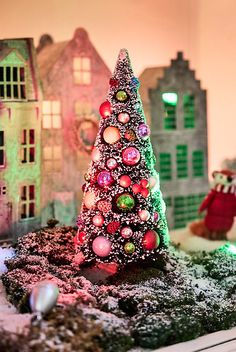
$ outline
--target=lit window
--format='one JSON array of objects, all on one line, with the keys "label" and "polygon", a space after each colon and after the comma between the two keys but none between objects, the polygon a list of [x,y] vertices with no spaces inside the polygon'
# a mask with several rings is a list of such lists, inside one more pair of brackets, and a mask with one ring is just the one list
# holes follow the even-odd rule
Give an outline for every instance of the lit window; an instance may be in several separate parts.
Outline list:
[{"label": "lit window", "polygon": [[198,150],[193,152],[192,157],[193,175],[195,177],[200,177],[204,176],[204,156],[203,151]]},{"label": "lit window", "polygon": [[61,146],[57,146],[53,145],[54,146],[45,146],[43,149],[43,164],[46,172],[48,173],[59,172],[61,171],[62,159],[62,151]]},{"label": "lit window", "polygon": [[185,145],[179,145],[176,147],[176,151],[177,169],[177,177],[180,178],[187,178],[188,176],[188,153],[187,146]]},{"label": "lit window", "polygon": [[21,191],[20,208],[20,213],[21,219],[27,219],[35,217],[35,186],[33,185],[25,185],[21,187]]},{"label": "lit window", "polygon": [[187,223],[196,219],[199,218],[198,209],[201,203],[205,196],[205,194],[201,193],[202,194],[183,196],[178,196],[174,198],[174,228],[184,228],[187,224]]},{"label": "lit window", "polygon": [[169,130],[177,129],[176,128],[176,109],[178,101],[178,96],[177,94],[172,92],[167,92],[169,93],[163,93],[162,95],[162,99],[164,106],[164,129]]},{"label": "lit window", "polygon": [[74,82],[76,84],[85,85],[89,85],[91,82],[91,59],[88,57],[75,57],[73,61]]},{"label": "lit window", "polygon": [[171,156],[171,154],[169,153],[160,153],[159,158],[159,163],[160,179],[163,180],[171,180],[172,176]]},{"label": "lit window", "polygon": [[60,129],[61,127],[61,106],[60,101],[44,101],[43,104],[43,128],[46,129]]},{"label": "lit window", "polygon": [[22,100],[26,99],[26,91],[25,72],[25,68],[22,66],[0,66],[0,97],[1,99],[10,100]]},{"label": "lit window", "polygon": [[28,129],[30,130],[25,129],[23,131],[22,129],[21,144],[21,162],[24,163],[31,163],[35,162],[35,130],[33,129]]},{"label": "lit window", "polygon": [[4,131],[0,131],[0,168],[6,167],[5,166],[5,144]]},{"label": "lit window", "polygon": [[195,127],[195,111],[194,96],[192,95],[184,94],[183,99],[183,105],[184,123],[184,127],[186,128],[190,128],[190,129]]}]

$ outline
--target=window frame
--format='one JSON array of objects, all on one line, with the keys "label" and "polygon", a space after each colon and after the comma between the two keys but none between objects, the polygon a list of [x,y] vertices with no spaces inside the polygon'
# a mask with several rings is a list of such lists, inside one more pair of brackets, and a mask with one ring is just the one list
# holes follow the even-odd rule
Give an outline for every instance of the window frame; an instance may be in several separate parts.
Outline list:
[{"label": "window frame", "polygon": [[[178,93],[173,91],[172,92],[168,91],[170,92],[162,92],[161,95],[162,104],[163,108],[164,118],[163,125],[163,129],[167,131],[172,131],[177,130],[177,110],[179,99]],[[169,94],[173,94],[175,97],[176,101],[173,101],[173,103],[167,101],[167,98],[164,97]]]},{"label": "window frame", "polygon": [[[192,174],[194,178],[203,177],[205,176],[204,158],[204,154],[203,150],[194,150],[192,153]],[[198,157],[201,156],[200,158]]]},{"label": "window frame", "polygon": [[[61,145],[55,145],[51,144],[53,145],[45,145],[43,148],[43,166],[46,173],[47,174],[51,174],[60,173],[62,169],[62,149]],[[51,158],[45,158],[45,151],[46,147],[47,149],[51,149]],[[60,149],[59,154],[54,151],[56,148]],[[60,155],[60,157],[58,158],[54,158],[55,154]]]},{"label": "window frame", "polygon": [[[4,100],[17,101],[23,101],[27,100],[26,81],[26,65],[22,64],[15,64],[9,65],[8,63],[2,64],[2,62],[0,66],[0,70],[4,71],[0,75],[0,99]],[[16,79],[14,79],[14,69],[16,69],[17,70]],[[17,94],[15,94],[15,89],[17,89]],[[23,70],[23,75],[21,71],[21,70]],[[8,71],[9,73],[9,78],[8,75]]]},{"label": "window frame", "polygon": [[[91,66],[92,61],[90,56],[80,55],[82,56],[77,56],[73,58],[73,78],[74,84],[88,86],[92,84],[92,73]],[[86,60],[88,64],[89,63],[88,67],[86,69],[84,61]],[[90,78],[88,80],[84,78],[86,77]]]},{"label": "window frame", "polygon": [[[192,94],[183,93],[183,120],[184,128],[187,129],[194,129],[196,126],[195,107],[195,96]],[[186,102],[185,101],[187,97],[191,99],[190,100],[188,103]],[[192,102],[191,100],[192,98]]]},{"label": "window frame", "polygon": [[172,157],[171,153],[161,153],[163,152],[159,153],[159,168],[160,180],[163,181],[171,181],[172,179]]},{"label": "window frame", "polygon": [[[188,145],[181,144],[176,146],[176,165],[177,179],[187,179],[189,175],[188,158]],[[182,148],[182,152],[181,150]]]},{"label": "window frame", "polygon": [[[36,218],[36,185],[31,183],[29,184],[25,184],[21,185],[20,190],[20,202],[19,206],[20,218],[21,221],[28,221]],[[27,215],[24,217],[22,217],[22,209],[24,206],[24,213]],[[30,188],[33,188],[33,197],[31,196],[32,192]],[[30,216],[32,210],[33,208],[33,216]],[[23,199],[23,195],[25,196]],[[32,208],[31,210],[31,206],[33,206]]]},{"label": "window frame", "polygon": [[[61,101],[59,100],[54,100],[44,100],[42,103],[42,128],[45,130],[61,130],[62,128],[62,118],[61,105]],[[58,126],[60,127],[55,127],[56,123],[55,125],[56,116],[57,118],[59,123]],[[45,122],[47,118],[50,123],[47,125]],[[55,107],[55,105],[58,105],[58,111]],[[48,104],[48,108],[46,110],[46,107]],[[49,127],[44,127],[47,126]]]},{"label": "window frame", "polygon": [[[21,154],[20,152],[21,165],[29,164],[33,165],[32,164],[36,162],[36,130],[32,128],[28,129],[23,129],[21,133]],[[31,144],[31,138],[33,138],[33,141]],[[33,160],[31,160],[31,156],[33,155]]]}]

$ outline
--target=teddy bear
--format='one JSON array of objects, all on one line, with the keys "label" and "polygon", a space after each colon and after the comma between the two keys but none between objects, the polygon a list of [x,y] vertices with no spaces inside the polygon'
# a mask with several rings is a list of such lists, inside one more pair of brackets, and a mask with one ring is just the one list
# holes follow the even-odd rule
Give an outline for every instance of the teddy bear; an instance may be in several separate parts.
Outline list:
[{"label": "teddy bear", "polygon": [[199,220],[194,222],[189,226],[192,233],[198,236],[213,240],[223,240],[227,239],[227,234],[232,227],[234,222],[234,218],[236,215],[236,173],[229,170],[223,170],[219,171],[214,171],[212,175],[213,177],[213,187],[201,204],[199,210],[199,214],[206,210],[206,214],[203,220]]}]

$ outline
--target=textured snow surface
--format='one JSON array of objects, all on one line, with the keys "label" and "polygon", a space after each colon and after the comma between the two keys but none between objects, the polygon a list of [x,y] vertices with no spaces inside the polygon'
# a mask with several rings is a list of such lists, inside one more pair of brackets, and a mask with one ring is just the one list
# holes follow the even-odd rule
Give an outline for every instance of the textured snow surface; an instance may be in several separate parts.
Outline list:
[{"label": "textured snow surface", "polygon": [[0,246],[0,275],[5,272],[7,271],[7,269],[4,263],[5,260],[14,257],[15,253],[14,249],[12,248],[1,248]]}]

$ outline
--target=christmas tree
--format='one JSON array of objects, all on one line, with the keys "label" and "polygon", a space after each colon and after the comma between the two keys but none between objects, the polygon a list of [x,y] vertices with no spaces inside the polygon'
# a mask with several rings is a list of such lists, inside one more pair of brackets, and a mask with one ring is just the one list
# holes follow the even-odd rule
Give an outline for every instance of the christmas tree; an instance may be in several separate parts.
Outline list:
[{"label": "christmas tree", "polygon": [[113,262],[123,264],[149,258],[155,259],[156,253],[162,248],[167,247],[169,239],[165,215],[165,206],[159,186],[159,174],[154,170],[155,160],[149,136],[150,130],[146,123],[141,101],[138,91],[140,83],[133,73],[127,49],[122,49],[119,54],[115,70],[110,82],[110,87],[107,99],[100,107],[101,120],[99,130],[92,153],[92,160],[88,172],[85,176],[86,183],[83,187],[84,195],[81,212],[78,218],[78,231],[75,241],[84,255],[86,262],[94,260],[101,262]]}]

